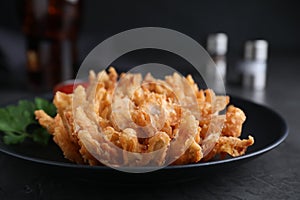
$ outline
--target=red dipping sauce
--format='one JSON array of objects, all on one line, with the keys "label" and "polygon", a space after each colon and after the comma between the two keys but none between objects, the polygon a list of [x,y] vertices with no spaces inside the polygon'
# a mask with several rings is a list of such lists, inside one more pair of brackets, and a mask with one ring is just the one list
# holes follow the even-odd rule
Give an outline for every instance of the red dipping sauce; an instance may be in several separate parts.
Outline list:
[{"label": "red dipping sauce", "polygon": [[54,95],[57,91],[58,91],[68,94],[74,93],[73,92],[76,88],[76,87],[80,85],[86,88],[89,84],[88,82],[75,80],[69,80],[65,81],[56,85],[53,90]]}]

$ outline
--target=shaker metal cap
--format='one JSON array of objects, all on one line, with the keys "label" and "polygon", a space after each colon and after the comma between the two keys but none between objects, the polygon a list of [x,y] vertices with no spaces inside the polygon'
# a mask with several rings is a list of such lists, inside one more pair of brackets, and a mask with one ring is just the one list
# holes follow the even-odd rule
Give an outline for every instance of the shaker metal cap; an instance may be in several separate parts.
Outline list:
[{"label": "shaker metal cap", "polygon": [[221,55],[225,55],[227,51],[227,46],[228,38],[226,34],[224,33],[217,33],[215,34],[211,34],[208,36],[207,43],[207,51],[211,54]]},{"label": "shaker metal cap", "polygon": [[253,41],[247,41],[245,44],[245,48],[244,55],[245,59],[256,60],[266,61],[268,56],[268,42],[265,40],[255,40]]}]

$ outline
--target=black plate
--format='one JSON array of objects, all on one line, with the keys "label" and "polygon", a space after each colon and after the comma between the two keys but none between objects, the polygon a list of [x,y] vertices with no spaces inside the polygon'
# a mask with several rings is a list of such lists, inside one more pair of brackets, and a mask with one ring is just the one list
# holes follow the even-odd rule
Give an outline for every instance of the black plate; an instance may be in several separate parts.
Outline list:
[{"label": "black plate", "polygon": [[247,119],[243,127],[242,138],[246,138],[250,133],[255,139],[255,144],[249,148],[245,155],[239,157],[194,164],[174,166],[169,166],[160,170],[148,173],[138,174],[132,174],[118,171],[105,166],[90,166],[74,164],[63,158],[62,153],[55,143],[51,141],[48,146],[41,146],[28,141],[20,145],[5,145],[1,137],[0,144],[0,151],[9,155],[39,164],[48,169],[57,171],[54,174],[67,175],[77,174],[77,177],[84,179],[97,179],[106,180],[129,183],[132,182],[140,182],[141,180],[156,179],[167,181],[195,178],[201,175],[230,167],[238,166],[241,164],[267,152],[276,147],[285,140],[288,134],[288,129],[286,123],[282,117],[270,108],[239,98],[231,97],[231,104],[241,108],[247,114]]}]

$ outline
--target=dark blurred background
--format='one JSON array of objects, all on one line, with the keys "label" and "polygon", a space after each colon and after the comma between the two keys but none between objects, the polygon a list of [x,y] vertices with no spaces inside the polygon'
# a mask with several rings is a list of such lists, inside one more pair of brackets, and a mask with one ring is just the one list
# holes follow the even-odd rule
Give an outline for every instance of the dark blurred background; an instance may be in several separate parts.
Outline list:
[{"label": "dark blurred background", "polygon": [[[151,26],[168,28],[176,30],[190,36],[204,46],[209,33],[223,32],[227,34],[229,38],[228,56],[228,68],[232,68],[236,61],[242,56],[244,43],[248,40],[259,39],[266,39],[269,43],[269,59],[280,56],[300,56],[300,15],[299,8],[296,1],[288,0],[284,1],[274,0],[243,0],[245,1],[231,0],[226,1],[208,0],[200,1],[193,0],[189,1],[169,0],[160,1],[156,0],[150,1],[108,1],[84,0],[82,3],[82,10],[80,30],[78,38],[78,62],[81,63],[85,56],[99,43],[109,37],[119,32],[134,28]],[[25,54],[26,50],[25,37],[22,32],[19,6],[21,0],[12,0],[8,1],[1,1],[0,6],[0,78],[11,74],[21,80],[24,75],[26,59]],[[5,82],[1,87],[9,83]]]}]

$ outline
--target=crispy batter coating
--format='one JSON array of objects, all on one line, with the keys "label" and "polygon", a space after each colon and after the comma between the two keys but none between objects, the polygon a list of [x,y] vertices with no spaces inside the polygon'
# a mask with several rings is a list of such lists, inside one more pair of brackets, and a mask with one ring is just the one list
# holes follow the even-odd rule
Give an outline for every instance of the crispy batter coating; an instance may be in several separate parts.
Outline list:
[{"label": "crispy batter coating", "polygon": [[236,156],[243,155],[249,146],[253,145],[254,141],[253,136],[243,140],[239,139],[246,116],[242,110],[231,105],[227,109],[225,115],[219,113],[229,104],[229,96],[218,96],[211,89],[200,90],[190,74],[185,79],[176,73],[165,77],[165,81],[153,78],[151,74],[147,74],[143,80],[141,74],[123,74],[119,76],[114,68],[109,68],[108,73],[104,71],[98,73],[90,72],[88,89],[78,86],[72,94],[56,93],[54,99],[54,103],[57,109],[57,115],[54,119],[41,110],[35,112],[36,117],[41,125],[47,129],[49,134],[53,135],[53,139],[62,150],[67,159],[80,164],[99,165],[109,163],[116,165],[137,166],[156,165],[160,166],[171,160],[174,165],[193,163],[210,160],[219,155],[223,158],[225,155]]},{"label": "crispy batter coating", "polygon": [[64,154],[65,158],[69,159],[70,161],[75,162],[79,164],[83,164],[83,160],[81,155],[79,152],[80,145],[79,147],[78,143],[74,143],[67,131],[60,116],[61,115],[58,115],[54,118],[52,118],[46,114],[43,110],[36,110],[35,113],[36,117],[39,122],[43,127],[47,128],[48,132],[53,135],[53,139],[57,145],[61,148]]},{"label": "crispy batter coating", "polygon": [[229,136],[230,137],[222,136],[221,136],[213,149],[203,160],[206,161],[210,160],[216,156],[218,154],[220,154],[222,159],[223,158],[227,155],[227,154],[234,157],[239,156],[245,154],[246,151],[248,147],[254,144],[254,139],[252,136],[248,136],[248,139],[245,139],[241,140],[240,138]]},{"label": "crispy batter coating", "polygon": [[193,142],[184,153],[184,154],[179,157],[176,161],[171,164],[176,165],[180,165],[192,163],[196,163],[200,161],[201,160],[203,156],[200,145],[195,141],[193,141]]},{"label": "crispy batter coating", "polygon": [[53,118],[48,115],[42,110],[36,110],[35,113],[36,118],[41,126],[43,126],[48,132],[49,133],[52,135],[54,134],[54,132],[56,125],[54,118]]},{"label": "crispy batter coating", "polygon": [[244,122],[246,119],[246,117],[243,111],[240,109],[231,105],[227,108],[226,117],[226,119],[222,133],[223,136],[227,136],[240,137],[242,130],[242,126]]}]

